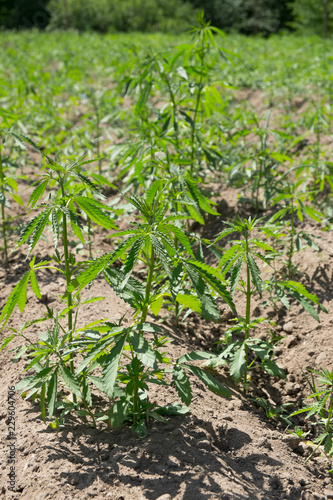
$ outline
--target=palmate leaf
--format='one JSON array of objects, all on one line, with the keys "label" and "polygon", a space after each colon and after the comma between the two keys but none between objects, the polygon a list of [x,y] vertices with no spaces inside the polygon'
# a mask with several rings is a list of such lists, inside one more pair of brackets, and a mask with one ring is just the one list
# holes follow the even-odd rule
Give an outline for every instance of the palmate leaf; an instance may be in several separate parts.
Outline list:
[{"label": "palmate leaf", "polygon": [[104,390],[107,395],[112,399],[114,388],[115,382],[117,377],[119,361],[125,344],[126,338],[126,334],[124,334],[116,343],[110,352],[105,358],[103,363],[104,367],[102,373]]},{"label": "palmate leaf", "polygon": [[258,291],[260,298],[262,297],[262,283],[261,274],[257,264],[253,257],[249,252],[247,255],[247,263],[250,269],[251,277],[257,291]]},{"label": "palmate leaf", "polygon": [[232,266],[236,259],[243,253],[243,249],[241,245],[239,244],[233,244],[233,246],[224,253],[218,265],[218,268],[220,268],[223,276],[225,276],[228,271]]},{"label": "palmate leaf", "polygon": [[[79,179],[93,191],[95,191],[99,192],[98,190],[98,186],[93,182],[85,175],[81,173],[75,173],[74,175]],[[92,162],[97,160],[93,159]]]},{"label": "palmate leaf", "polygon": [[151,234],[150,236],[150,240],[155,253],[158,257],[162,266],[164,269],[167,275],[171,280],[172,277],[172,273],[169,266],[170,257],[165,247],[161,242],[159,238],[154,235],[156,234]]},{"label": "palmate leaf", "polygon": [[123,423],[129,414],[130,412],[130,402],[122,398],[122,399],[113,404],[111,408],[108,413],[109,418],[111,427],[114,428],[119,428]]},{"label": "palmate leaf", "polygon": [[209,373],[203,369],[199,367],[186,364],[182,366],[195,375],[206,385],[208,389],[215,393],[224,397],[231,397],[231,391],[225,387],[219,382]]},{"label": "palmate leaf", "polygon": [[180,397],[182,402],[188,405],[192,402],[192,393],[190,383],[185,371],[185,370],[178,365],[175,365],[173,371],[173,376],[172,374],[174,384],[177,391]]},{"label": "palmate leaf", "polygon": [[106,208],[101,204],[95,200],[86,197],[80,196],[76,196],[74,200],[80,208],[87,216],[89,218],[96,223],[103,227],[107,229],[113,229],[117,230],[117,228],[113,221],[107,216],[103,212],[101,207]]},{"label": "palmate leaf", "polygon": [[113,289],[117,294],[122,299],[136,309],[136,304],[140,304],[144,301],[145,289],[141,282],[131,276],[128,280],[125,289],[122,288],[122,283],[124,279],[124,273],[117,269],[113,269],[110,267],[103,271],[104,276],[107,282]]}]

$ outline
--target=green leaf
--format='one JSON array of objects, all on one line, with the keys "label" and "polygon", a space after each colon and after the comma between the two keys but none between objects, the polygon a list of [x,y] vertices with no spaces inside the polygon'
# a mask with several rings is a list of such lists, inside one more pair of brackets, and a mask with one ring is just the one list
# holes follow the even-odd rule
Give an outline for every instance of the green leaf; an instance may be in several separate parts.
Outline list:
[{"label": "green leaf", "polygon": [[247,256],[247,262],[250,269],[252,280],[259,294],[260,298],[262,297],[262,281],[260,271],[257,264],[250,253],[248,253]]},{"label": "green leaf", "polygon": [[72,292],[78,287],[78,291],[82,290],[87,284],[91,282],[102,272],[103,272],[125,252],[127,248],[131,246],[133,242],[137,239],[136,235],[121,243],[115,251],[100,258],[90,263],[87,269],[77,276],[71,283],[68,287],[68,292]]},{"label": "green leaf", "polygon": [[49,418],[53,418],[52,417],[54,413],[57,396],[58,386],[58,370],[56,369],[53,373],[48,385],[47,397],[48,403],[48,412]]},{"label": "green leaf", "polygon": [[49,206],[47,208],[35,217],[29,221],[25,227],[21,231],[19,240],[16,246],[16,248],[26,242],[35,230],[39,223],[45,219],[45,215],[49,216],[50,210]]},{"label": "green leaf", "polygon": [[106,229],[113,229],[117,230],[118,229],[114,223],[109,217],[105,215],[101,208],[101,207],[105,207],[95,200],[86,197],[80,196],[76,196],[75,201],[79,207],[83,210],[90,219]]},{"label": "green leaf", "polygon": [[51,221],[53,237],[54,242],[54,246],[55,250],[56,250],[59,238],[59,227],[57,211],[54,209],[53,208],[51,215]]},{"label": "green leaf", "polygon": [[192,399],[192,395],[190,383],[185,371],[179,366],[175,364],[173,371],[173,380],[176,389],[183,403],[189,405]]},{"label": "green leaf", "polygon": [[136,424],[133,424],[132,426],[132,430],[137,434],[139,438],[143,438],[147,436],[148,434],[146,427],[145,420],[143,419]]},{"label": "green leaf", "polygon": [[262,364],[263,369],[270,375],[273,376],[277,376],[283,379],[287,378],[285,373],[275,362],[271,360],[266,360],[268,361],[264,361]]},{"label": "green leaf", "polygon": [[28,255],[30,254],[36,245],[40,238],[49,219],[50,214],[52,209],[48,207],[39,215],[41,216],[39,219],[29,239],[29,250]]},{"label": "green leaf", "polygon": [[192,295],[188,294],[184,294],[178,293],[176,297],[176,301],[181,304],[187,307],[200,314],[201,314],[202,310],[202,305],[199,299],[196,297]]},{"label": "green leaf", "polygon": [[112,399],[114,387],[117,376],[119,362],[122,354],[126,339],[126,335],[123,335],[116,343],[110,352],[106,357],[103,364],[104,365],[102,373],[103,377],[104,390],[107,395]]},{"label": "green leaf", "polygon": [[40,299],[42,298],[38,283],[36,279],[35,273],[32,269],[30,275],[31,282],[31,286],[34,293],[38,299]]},{"label": "green leaf", "polygon": [[225,387],[221,384],[209,373],[200,367],[188,365],[183,365],[186,369],[190,371],[200,379],[208,388],[210,390],[216,394],[220,395],[224,397],[231,397],[231,391]]},{"label": "green leaf", "polygon": [[26,303],[26,291],[30,276],[31,272],[32,271],[28,271],[21,279],[15,287],[11,293],[2,311],[0,318],[0,325],[2,321],[3,323],[0,331],[2,331],[4,327],[9,319],[16,305],[18,304],[20,308],[24,307],[21,311],[22,312],[23,310]]},{"label": "green leaf", "polygon": [[243,259],[239,258],[234,265],[232,269],[231,276],[231,294],[232,298],[233,298],[237,288],[240,279],[243,261]]},{"label": "green leaf", "polygon": [[247,360],[246,359],[246,348],[245,343],[244,341],[236,351],[230,364],[230,373],[232,377],[235,381],[237,383],[239,383],[245,373]]},{"label": "green leaf", "polygon": [[191,178],[187,177],[185,180],[187,186],[190,192],[193,199],[194,199],[201,209],[213,215],[220,215],[219,213],[212,209],[210,205],[210,201],[204,196],[198,188],[196,183]]},{"label": "green leaf", "polygon": [[122,289],[126,287],[128,280],[130,277],[137,260],[145,245],[145,237],[141,236],[136,239],[133,244],[128,253],[124,268],[124,273],[125,275],[121,287]]},{"label": "green leaf", "polygon": [[113,405],[109,411],[108,414],[110,421],[111,427],[114,428],[119,428],[123,423],[130,412],[130,403],[127,401],[122,399],[113,404]]},{"label": "green leaf", "polygon": [[172,232],[181,243],[190,255],[194,258],[194,255],[188,238],[184,232],[179,228],[176,226],[169,224],[163,224],[164,227],[168,230]]},{"label": "green leaf", "polygon": [[150,305],[150,309],[152,313],[156,316],[158,315],[163,304],[163,295],[158,295],[160,296],[155,297],[153,301]]},{"label": "green leaf", "polygon": [[235,315],[237,316],[237,312],[231,296],[226,287],[225,282],[223,278],[217,269],[211,267],[204,263],[197,261],[187,261],[186,267],[191,266],[196,269],[196,270],[200,275],[219,295],[229,306]]},{"label": "green leaf", "polygon": [[63,365],[60,365],[60,369],[62,377],[66,385],[72,392],[72,393],[78,397],[82,397],[79,382],[76,376],[69,370]]},{"label": "green leaf", "polygon": [[28,202],[27,206],[31,205],[32,209],[35,206],[38,201],[43,195],[49,181],[48,179],[46,180],[45,180],[36,186],[36,187],[31,194]]},{"label": "green leaf", "polygon": [[157,369],[158,367],[156,360],[156,355],[154,351],[150,348],[149,344],[140,333],[131,332],[130,337],[131,343],[135,354],[140,361],[145,365],[151,368]]}]

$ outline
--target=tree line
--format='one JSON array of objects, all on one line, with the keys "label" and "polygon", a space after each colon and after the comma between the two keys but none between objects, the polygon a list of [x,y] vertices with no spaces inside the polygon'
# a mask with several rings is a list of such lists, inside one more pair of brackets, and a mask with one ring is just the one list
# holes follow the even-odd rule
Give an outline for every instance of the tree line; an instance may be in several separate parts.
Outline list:
[{"label": "tree line", "polygon": [[7,29],[28,29],[34,27],[40,29],[61,29],[94,30],[102,32],[117,31],[170,31],[179,32],[187,30],[189,25],[194,23],[198,12],[204,11],[206,20],[226,32],[234,31],[249,35],[261,34],[266,36],[273,33],[290,30],[327,37],[333,35],[333,0],[28,0],[0,0],[0,27]]}]

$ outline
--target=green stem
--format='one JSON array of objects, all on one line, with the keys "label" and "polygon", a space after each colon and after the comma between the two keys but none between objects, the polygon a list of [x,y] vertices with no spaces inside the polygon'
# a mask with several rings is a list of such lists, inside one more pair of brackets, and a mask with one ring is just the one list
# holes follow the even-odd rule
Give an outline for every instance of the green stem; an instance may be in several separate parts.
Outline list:
[{"label": "green stem", "polygon": [[[5,264],[7,264],[8,260],[7,238],[6,231],[5,210],[5,205],[1,203],[1,210],[2,226],[3,240],[4,246]],[[1,192],[4,199],[4,176],[2,158],[2,144],[0,144],[0,178]]]},{"label": "green stem", "polygon": [[329,433],[330,428],[331,424],[332,417],[333,411],[333,394],[331,391],[330,402],[327,419],[326,429],[326,433]]},{"label": "green stem", "polygon": [[291,225],[290,240],[290,244],[288,262],[288,278],[292,277],[291,276],[292,261],[294,250],[294,211],[293,202],[292,200],[291,210],[292,208],[291,215]]},{"label": "green stem", "polygon": [[199,83],[198,85],[199,89],[197,95],[195,110],[193,118],[193,123],[191,137],[191,149],[192,147],[191,156],[191,175],[193,172],[194,168],[195,146],[194,141],[195,143],[196,122],[199,109],[202,91],[203,90],[202,86],[203,80],[204,58],[204,55],[205,54],[201,55],[201,73]]},{"label": "green stem", "polygon": [[178,126],[176,117],[177,113],[177,106],[174,94],[172,90],[170,82],[168,77],[166,77],[165,80],[166,81],[173,107],[173,117],[174,127],[176,146],[177,150],[179,149],[179,145]]},{"label": "green stem", "polygon": [[[251,294],[252,296],[251,288],[250,269],[248,263],[247,265],[247,279],[246,302],[246,317],[245,336],[245,340],[246,342],[249,337],[250,327],[249,328],[250,323],[251,303]],[[244,392],[246,392],[246,388],[248,369],[248,345],[249,344],[245,343],[245,356],[246,360],[244,376]]]},{"label": "green stem", "polygon": [[91,221],[88,216],[87,222],[88,234],[89,241],[88,242],[89,254],[89,258],[92,259],[92,243],[91,239],[92,235],[91,230]]},{"label": "green stem", "polygon": [[151,288],[152,281],[155,262],[155,255],[153,247],[151,246],[150,262],[148,275],[146,289],[144,305],[143,307],[141,321],[143,324],[146,320],[147,316],[149,307],[149,303]]}]

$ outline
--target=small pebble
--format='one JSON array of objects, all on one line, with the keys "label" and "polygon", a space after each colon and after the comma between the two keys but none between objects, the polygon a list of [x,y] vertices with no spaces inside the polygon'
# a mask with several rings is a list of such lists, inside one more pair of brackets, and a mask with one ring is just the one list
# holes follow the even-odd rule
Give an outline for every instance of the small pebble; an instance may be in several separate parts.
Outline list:
[{"label": "small pebble", "polygon": [[283,331],[287,333],[287,334],[291,334],[295,328],[295,326],[293,322],[291,321],[287,322],[283,327]]}]

